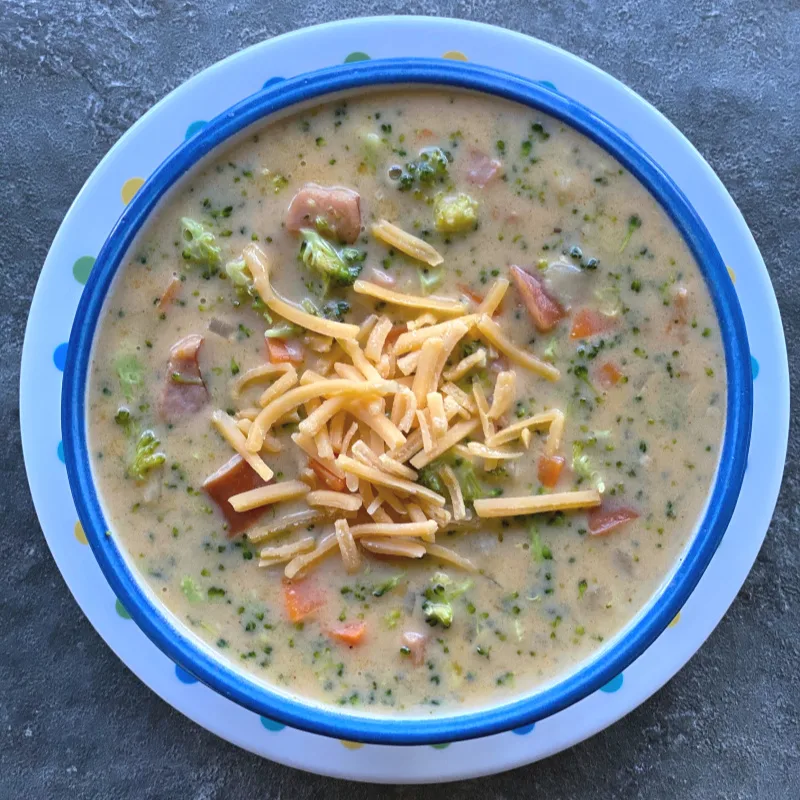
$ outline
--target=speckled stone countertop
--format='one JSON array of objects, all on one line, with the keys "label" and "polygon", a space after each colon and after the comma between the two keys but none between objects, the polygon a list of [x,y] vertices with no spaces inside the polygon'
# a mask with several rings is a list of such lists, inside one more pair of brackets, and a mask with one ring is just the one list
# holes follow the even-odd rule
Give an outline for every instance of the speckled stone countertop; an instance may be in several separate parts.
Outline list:
[{"label": "speckled stone countertop", "polygon": [[[302,5],[285,0],[200,2],[196,0],[4,0],[0,6],[0,298],[0,329],[5,348],[0,363],[0,430],[5,441],[2,467],[3,590],[0,594],[0,798],[325,798],[442,797],[439,787],[380,788],[311,776],[259,759],[214,737],[166,705],[119,662],[82,615],[55,567],[39,528],[25,480],[18,429],[19,360],[29,303],[48,247],[73,197],[107,150],[142,113],[190,75],[245,46],[295,28],[337,18],[391,12],[460,17],[497,24],[545,39],[582,57],[625,82],[668,116],[690,139],[722,178],[750,225],[772,276],[786,329],[791,366],[797,365],[800,317],[800,7],[798,0],[701,0],[697,2],[518,0],[419,0],[393,3],[341,0]],[[499,776],[449,786],[448,796],[489,800],[518,797],[576,800],[587,798],[747,798],[800,798],[800,603],[798,441],[793,430],[782,494],[764,547],[736,602],[704,647],[669,684],[629,716],[591,740],[546,761]]]}]

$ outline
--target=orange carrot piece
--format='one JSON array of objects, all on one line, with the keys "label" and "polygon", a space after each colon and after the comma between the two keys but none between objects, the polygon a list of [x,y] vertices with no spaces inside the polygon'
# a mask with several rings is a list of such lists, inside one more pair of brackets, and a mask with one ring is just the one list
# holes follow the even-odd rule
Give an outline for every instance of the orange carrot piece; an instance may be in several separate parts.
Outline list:
[{"label": "orange carrot piece", "polygon": [[538,478],[541,484],[548,488],[552,488],[556,486],[560,477],[565,461],[564,457],[560,456],[553,456],[543,455],[539,457],[538,466]]},{"label": "orange carrot piece", "polygon": [[365,636],[367,627],[362,620],[361,622],[348,623],[337,627],[330,630],[330,636],[338,641],[351,647],[361,644]]},{"label": "orange carrot piece", "polygon": [[585,308],[576,313],[570,333],[570,339],[582,339],[591,337],[607,331],[613,328],[615,324],[614,320],[593,309]]},{"label": "orange carrot piece", "polygon": [[598,382],[603,388],[608,389],[618,384],[623,377],[623,373],[615,363],[611,362],[605,362],[597,371],[597,378]]},{"label": "orange carrot piece", "polygon": [[300,581],[283,581],[283,589],[285,606],[290,622],[300,622],[326,603],[321,591],[312,583],[306,580]]},{"label": "orange carrot piece", "polygon": [[161,310],[162,310],[171,305],[178,293],[182,283],[180,279],[177,275],[173,275],[169,283],[161,296],[157,306]]}]

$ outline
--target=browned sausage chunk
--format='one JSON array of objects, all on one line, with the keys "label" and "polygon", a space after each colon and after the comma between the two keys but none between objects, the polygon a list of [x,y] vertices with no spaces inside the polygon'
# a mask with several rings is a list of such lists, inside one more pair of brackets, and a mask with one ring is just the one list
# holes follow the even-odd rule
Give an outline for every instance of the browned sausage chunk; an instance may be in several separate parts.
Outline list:
[{"label": "browned sausage chunk", "polygon": [[341,242],[350,244],[356,241],[361,231],[360,195],[356,192],[343,187],[325,187],[312,183],[308,183],[296,193],[289,206],[286,222],[287,231],[297,232],[303,228],[323,227],[322,234],[328,231]]},{"label": "browned sausage chunk", "polygon": [[267,507],[259,508],[244,512],[236,512],[228,501],[231,496],[266,485],[262,478],[239,456],[235,455],[219,469],[205,480],[203,488],[219,507],[228,523],[227,536],[230,538],[254,524],[261,515],[266,511]]},{"label": "browned sausage chunk", "polygon": [[160,404],[160,412],[163,419],[168,422],[176,422],[185,416],[196,413],[208,402],[209,396],[199,368],[198,356],[204,337],[198,334],[190,334],[172,346],[166,372],[165,383]]}]

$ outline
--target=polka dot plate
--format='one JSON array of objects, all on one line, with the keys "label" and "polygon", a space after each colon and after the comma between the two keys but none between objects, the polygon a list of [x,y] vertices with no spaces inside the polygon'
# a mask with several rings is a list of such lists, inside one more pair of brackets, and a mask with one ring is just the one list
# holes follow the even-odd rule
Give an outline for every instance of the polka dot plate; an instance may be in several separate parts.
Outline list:
[{"label": "polka dot plate", "polygon": [[[200,725],[235,744],[276,761],[331,776],[375,782],[441,782],[494,773],[541,759],[587,738],[628,713],[674,676],[702,644],[730,605],[754,561],[769,524],[780,485],[788,435],[788,365],[780,317],[767,271],[743,218],[717,177],[689,142],[651,106],[614,79],[577,58],[537,40],[497,28],[455,20],[403,17],[353,20],[306,29],[256,45],[213,66],[183,84],[138,121],[112,149],[86,183],[65,218],[44,265],[31,307],[22,358],[20,417],[26,467],[36,509],[51,551],[72,593],[95,628],[127,666],[166,701]],[[68,338],[81,292],[104,240],[143,180],[180,142],[198,132],[208,120],[268,83],[338,63],[398,56],[421,56],[470,61],[507,70],[546,84],[584,104],[625,131],[672,176],[704,221],[729,267],[747,324],[754,384],[754,419],[748,466],[739,503],[719,549],[692,596],[667,629],[639,659],[592,696],[536,724],[484,739],[433,746],[397,747],[356,744],[297,731],[246,710],[210,690],[175,665],[146,638],[111,591],[93,557],[75,511],[64,468],[60,429],[60,391]]]}]

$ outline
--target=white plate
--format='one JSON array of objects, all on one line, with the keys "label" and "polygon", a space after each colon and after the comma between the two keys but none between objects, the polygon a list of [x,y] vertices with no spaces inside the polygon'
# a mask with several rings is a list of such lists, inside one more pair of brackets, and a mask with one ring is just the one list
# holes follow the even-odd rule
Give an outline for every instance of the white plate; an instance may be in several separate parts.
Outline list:
[{"label": "white plate", "polygon": [[[767,271],[743,218],[715,174],[688,141],[650,105],[614,79],[577,58],[540,41],[499,28],[448,19],[389,17],[354,20],[305,29],[256,45],[203,71],[162,100],[126,133],[97,167],[69,210],[48,254],[32,303],[22,357],[20,416],[24,455],[34,503],[48,544],[69,588],[94,627],[129,668],[168,703],[204,727],[231,742],[273,760],[313,772],[357,780],[399,783],[440,782],[490,774],[529,763],[574,745],[623,717],[673,677],[704,642],[734,599],[754,561],[768,527],[780,485],[788,435],[788,365],[780,317]],[[554,85],[625,131],[669,173],[699,213],[729,266],[747,324],[755,379],[752,442],[741,497],[726,535],[693,595],[664,634],[625,672],[593,696],[533,726],[484,739],[438,746],[396,747],[352,744],[289,729],[247,711],[200,684],[169,661],[129,619],[102,576],[83,535],[69,491],[60,439],[60,388],[67,341],[82,288],[94,259],[124,206],[146,177],[179,143],[213,117],[271,81],[347,61],[396,56],[440,57],[474,61]]]}]

